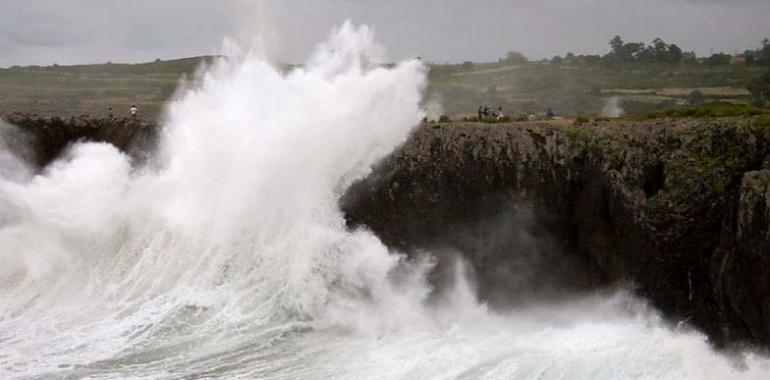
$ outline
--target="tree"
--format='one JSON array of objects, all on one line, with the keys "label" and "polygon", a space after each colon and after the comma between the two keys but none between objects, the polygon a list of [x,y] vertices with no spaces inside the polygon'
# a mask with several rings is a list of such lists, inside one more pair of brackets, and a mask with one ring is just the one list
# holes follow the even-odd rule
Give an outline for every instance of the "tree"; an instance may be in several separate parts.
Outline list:
[{"label": "tree", "polygon": [[634,60],[642,62],[656,62],[658,59],[658,55],[653,46],[649,46],[640,50],[633,56]]},{"label": "tree", "polygon": [[677,63],[681,63],[683,59],[684,54],[681,48],[679,48],[676,44],[672,44],[668,46],[667,57],[669,62]]},{"label": "tree", "polygon": [[645,43],[627,43],[621,48],[619,59],[624,62],[629,62],[634,60],[641,51],[642,53],[645,49]]},{"label": "tree", "polygon": [[689,64],[693,64],[697,63],[697,56],[694,52],[690,51],[691,52],[686,52],[682,54],[681,61],[682,63]]},{"label": "tree", "polygon": [[584,55],[586,56],[581,56],[581,58],[582,62],[588,65],[594,65],[600,63],[601,59],[602,58],[598,55]]},{"label": "tree", "polygon": [[[658,63],[697,63],[697,56],[692,52],[684,52],[683,49],[676,44],[668,44],[661,38],[655,38],[650,45],[640,42],[624,42],[620,36],[616,36],[610,41],[611,51],[605,55],[600,57],[603,62],[620,62],[624,63],[629,62]],[[713,64],[721,64],[720,57],[715,57],[716,62]],[[570,61],[565,57],[565,62]],[[770,49],[768,56],[770,58]]]},{"label": "tree", "polygon": [[669,46],[663,39],[659,38],[655,38],[652,42],[652,46],[654,53],[656,61],[660,62],[667,61],[667,55]]},{"label": "tree", "polygon": [[612,49],[612,53],[618,55],[624,44],[624,42],[622,38],[618,35],[616,35],[610,42],[611,47]]},{"label": "tree", "polygon": [[761,42],[761,46],[755,50],[746,50],[744,54],[746,58],[746,65],[751,66],[761,66],[770,67],[770,40],[766,38]]},{"label": "tree", "polygon": [[728,54],[722,53],[715,53],[710,56],[710,57],[706,59],[705,63],[708,65],[725,65],[730,63],[731,62],[732,56]]},{"label": "tree", "polygon": [[752,96],[752,102],[755,106],[760,107],[764,107],[770,99],[770,71],[764,72],[764,74],[750,82],[747,88]]},{"label": "tree", "polygon": [[766,38],[762,41],[762,46],[756,53],[755,59],[757,64],[761,66],[770,66],[770,40]]},{"label": "tree", "polygon": [[464,71],[470,71],[472,70],[474,66],[473,62],[469,61],[466,61],[462,63],[462,67]]},{"label": "tree", "polygon": [[504,58],[504,63],[508,64],[517,65],[523,65],[528,63],[529,62],[526,56],[523,54],[519,52],[513,51],[509,51],[511,52],[508,52],[505,59]]}]

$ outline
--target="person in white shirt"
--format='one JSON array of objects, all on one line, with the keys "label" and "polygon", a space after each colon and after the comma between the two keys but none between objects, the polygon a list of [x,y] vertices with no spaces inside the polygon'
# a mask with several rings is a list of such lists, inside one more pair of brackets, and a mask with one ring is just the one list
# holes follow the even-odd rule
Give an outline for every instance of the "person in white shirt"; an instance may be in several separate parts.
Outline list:
[{"label": "person in white shirt", "polygon": [[138,112],[138,108],[134,105],[132,105],[130,109],[130,113],[132,117],[136,117]]}]

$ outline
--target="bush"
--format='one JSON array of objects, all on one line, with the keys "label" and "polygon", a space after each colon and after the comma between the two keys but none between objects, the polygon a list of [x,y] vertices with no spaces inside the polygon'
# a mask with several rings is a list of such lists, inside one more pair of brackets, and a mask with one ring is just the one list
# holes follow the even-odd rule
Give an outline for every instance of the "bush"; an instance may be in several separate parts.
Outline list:
[{"label": "bush", "polygon": [[512,52],[508,52],[506,56],[501,62],[512,65],[525,65],[529,62],[527,57],[523,54],[515,51],[510,51]]},{"label": "bush", "polygon": [[732,57],[731,55],[723,53],[716,53],[705,59],[705,64],[714,66],[717,65],[726,65],[731,63]]},{"label": "bush", "polygon": [[747,87],[752,96],[752,104],[757,107],[764,107],[770,99],[770,71],[768,71],[759,77],[751,81]]},{"label": "bush", "polygon": [[745,104],[737,104],[721,102],[713,102],[701,105],[692,105],[684,106],[662,111],[647,114],[647,118],[653,119],[662,118],[712,117],[717,118],[722,117],[751,116],[763,114],[764,110]]},{"label": "bush", "polygon": [[621,107],[625,112],[626,115],[645,115],[656,112],[668,110],[677,106],[677,101],[674,99],[667,99],[657,102],[638,101],[625,99],[622,102]]},{"label": "bush", "polygon": [[586,117],[582,116],[578,116],[574,121],[574,125],[581,125],[586,124],[590,122],[590,119]]},{"label": "bush", "polygon": [[451,119],[446,115],[440,115],[439,119],[438,120],[439,123],[447,123],[451,122]]}]

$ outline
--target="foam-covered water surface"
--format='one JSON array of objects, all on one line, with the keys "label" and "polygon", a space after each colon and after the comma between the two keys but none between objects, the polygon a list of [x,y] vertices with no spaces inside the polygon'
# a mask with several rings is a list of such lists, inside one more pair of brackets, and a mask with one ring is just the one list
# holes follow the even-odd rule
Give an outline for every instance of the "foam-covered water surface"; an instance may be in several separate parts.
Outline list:
[{"label": "foam-covered water surface", "polygon": [[[385,59],[369,28],[344,25],[332,33],[303,67],[282,73],[255,53],[224,59],[207,69],[201,80],[170,105],[163,140],[153,162],[142,168],[109,144],[77,143],[41,174],[35,174],[2,143],[0,164],[0,377],[11,379],[90,378],[123,379],[186,378],[325,378],[356,379],[535,378],[539,379],[654,378],[767,378],[770,367],[765,359],[749,352],[733,359],[713,351],[701,334],[665,324],[654,312],[624,292],[591,296],[565,303],[524,306],[495,314],[477,301],[458,261],[454,284],[439,300],[431,299],[427,275],[433,264],[432,259],[410,260],[384,246],[377,237],[365,230],[348,231],[337,202],[350,184],[368,174],[372,165],[403,143],[425,114],[420,106],[426,81],[426,68],[416,59],[385,67],[377,64]],[[0,136],[6,142],[12,127],[3,125]]]}]

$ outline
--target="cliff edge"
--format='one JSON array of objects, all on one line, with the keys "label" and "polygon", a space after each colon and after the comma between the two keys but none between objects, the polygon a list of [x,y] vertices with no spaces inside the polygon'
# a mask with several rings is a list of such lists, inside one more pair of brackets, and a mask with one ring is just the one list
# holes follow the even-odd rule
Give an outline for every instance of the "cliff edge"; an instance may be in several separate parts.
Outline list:
[{"label": "cliff edge", "polygon": [[[369,228],[389,246],[414,256],[426,249],[438,254],[439,269],[459,254],[472,265],[481,296],[497,307],[629,284],[674,321],[688,321],[706,332],[715,344],[746,343],[770,347],[770,120],[762,117],[742,118],[602,122],[577,126],[549,123],[480,124],[476,123],[425,124],[418,128],[407,143],[375,167],[369,177],[353,185],[340,201],[350,228]],[[139,162],[150,157],[160,134],[159,126],[132,119],[74,117],[67,119],[12,114],[3,120],[15,125],[31,149],[27,156],[41,168],[57,157],[72,142],[81,140],[110,142]],[[444,282],[440,269],[431,280]]]},{"label": "cliff edge", "polygon": [[137,163],[145,161],[152,153],[157,143],[160,131],[157,124],[145,122],[135,118],[115,118],[111,117],[95,118],[87,116],[73,116],[66,118],[62,118],[54,116],[41,116],[18,113],[14,113],[1,117],[4,122],[17,126],[18,138],[25,141],[25,148],[32,151],[23,153],[30,158],[35,165],[42,168],[56,158],[72,143],[78,141],[106,142],[111,144],[126,153]]},{"label": "cliff edge", "polygon": [[486,124],[461,123],[424,125],[408,143],[377,167],[371,176],[353,186],[341,202],[350,225],[368,227],[390,245],[406,252],[418,252],[423,249],[462,252],[475,267],[482,296],[494,303],[534,295],[538,297],[557,296],[566,292],[628,283],[674,320],[694,323],[718,345],[738,342],[768,346],[770,335],[770,120],[759,118],[629,121],[567,126],[542,123]]}]

